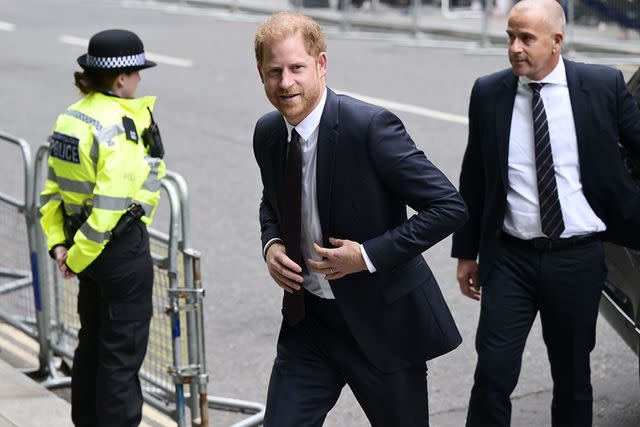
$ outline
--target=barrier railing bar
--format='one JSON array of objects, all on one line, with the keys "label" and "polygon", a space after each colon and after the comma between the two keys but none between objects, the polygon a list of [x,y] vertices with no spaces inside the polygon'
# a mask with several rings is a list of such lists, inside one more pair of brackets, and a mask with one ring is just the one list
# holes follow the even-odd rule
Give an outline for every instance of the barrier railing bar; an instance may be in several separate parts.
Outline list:
[{"label": "barrier railing bar", "polygon": [[[181,237],[180,248],[183,251],[183,270],[185,283],[185,288],[193,289],[193,275],[192,262],[189,258],[188,254],[184,254],[184,252],[191,249],[190,219],[189,196],[187,184],[183,177],[168,170],[165,177],[172,181],[176,187],[180,199],[181,211],[180,209],[181,229],[182,232]],[[187,327],[187,331],[189,338],[187,341],[188,349],[188,364],[199,364],[197,335],[196,328],[196,313],[192,312],[186,313]],[[199,405],[199,400],[190,398],[190,405],[192,424],[196,425],[201,425],[201,409]],[[192,382],[189,387],[190,389],[190,396],[198,396],[200,392],[198,384]],[[193,303],[189,299],[186,303]]]},{"label": "barrier railing bar", "polygon": [[170,240],[170,238],[168,234],[164,233],[152,228],[148,228],[148,232],[149,236],[154,238],[162,243],[169,244]]},{"label": "barrier railing bar", "polygon": [[210,396],[208,399],[208,403],[210,408],[233,412],[255,414],[250,417],[232,425],[231,427],[250,427],[262,425],[264,418],[265,409],[264,405],[258,403],[240,400]]},{"label": "barrier railing bar", "polygon": [[23,318],[23,321],[18,321],[13,317],[7,316],[0,312],[0,320],[5,323],[6,323],[22,332],[27,335],[37,340],[37,335],[32,328],[28,326],[30,324],[35,326],[36,320],[32,319],[25,321]]},{"label": "barrier railing bar", "polygon": [[[168,264],[169,289],[175,289],[179,288],[177,263],[178,243],[176,240],[178,233],[178,219],[180,215],[180,205],[178,192],[174,184],[170,181],[162,179],[161,183],[168,195],[171,215],[170,215],[168,256],[169,266]],[[180,317],[178,299],[170,296],[171,322],[171,331],[173,347],[173,360],[174,366],[182,366],[182,358],[180,342],[181,331],[180,326]],[[176,420],[179,427],[186,427],[184,386],[181,383],[175,382],[176,400]]]},{"label": "barrier railing bar", "polygon": [[[206,368],[205,340],[204,333],[204,311],[202,307],[196,318],[196,338],[198,341],[198,348],[197,359],[200,369],[197,379],[199,391],[199,404],[201,419],[201,425],[207,427],[209,423],[207,386],[209,378]],[[193,264],[193,285],[194,289],[203,289],[201,272],[200,253],[193,251],[189,253],[185,252],[191,259]]]},{"label": "barrier railing bar", "polygon": [[0,276],[4,277],[8,277],[19,278],[26,277],[31,274],[31,272],[26,270],[18,270],[4,267],[0,266]]},{"label": "barrier railing bar", "polygon": [[5,202],[21,210],[25,209],[24,203],[8,195],[1,193],[0,194],[0,201]]},{"label": "barrier railing bar", "polygon": [[52,344],[50,331],[51,317],[50,309],[51,305],[50,286],[46,286],[49,256],[47,252],[44,234],[37,220],[39,216],[39,188],[38,184],[41,180],[42,164],[47,158],[49,150],[48,145],[41,145],[36,151],[35,162],[31,173],[30,190],[31,194],[29,212],[27,216],[33,218],[33,236],[35,249],[32,253],[32,258],[35,257],[38,270],[38,275],[34,274],[34,280],[39,279],[42,301],[42,318],[39,322],[43,325],[38,331],[45,336],[38,336],[39,341],[45,341],[46,345],[43,350],[41,342],[41,353],[46,352],[43,356],[47,367],[41,374],[45,375],[47,379],[40,384],[51,389],[69,386],[72,378],[60,374],[54,363]]},{"label": "barrier railing bar", "polygon": [[38,355],[39,365],[37,369],[25,372],[29,375],[36,377],[46,377],[52,369],[52,357],[48,340],[49,335],[48,320],[48,294],[46,286],[42,286],[42,267],[43,263],[38,253],[38,226],[36,221],[34,189],[34,166],[30,145],[23,139],[12,135],[0,130],[0,138],[19,147],[23,159],[24,171],[24,204],[18,208],[23,209],[29,246],[32,280],[34,299],[37,334],[36,338],[39,344],[39,351]]},{"label": "barrier railing bar", "polygon": [[14,281],[8,282],[0,286],[0,295],[14,291],[32,285],[32,280],[30,276],[24,276],[19,279]]}]

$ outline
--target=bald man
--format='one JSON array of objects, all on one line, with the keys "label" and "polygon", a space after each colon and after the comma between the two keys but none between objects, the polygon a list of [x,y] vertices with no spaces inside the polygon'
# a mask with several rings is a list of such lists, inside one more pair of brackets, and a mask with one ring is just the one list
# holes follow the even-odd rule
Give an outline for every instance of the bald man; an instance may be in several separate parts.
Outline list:
[{"label": "bald man", "polygon": [[553,426],[590,426],[592,422],[592,389],[590,379],[590,353],[594,347],[598,304],[606,275],[602,239],[633,246],[640,245],[637,222],[640,217],[640,198],[621,165],[617,143],[621,144],[636,158],[640,158],[640,112],[624,84],[622,73],[606,67],[572,62],[560,57],[566,21],[561,6],[553,0],[523,0],[515,5],[508,16],[508,54],[511,68],[478,79],[472,89],[469,111],[469,135],[460,178],[460,191],[469,209],[470,219],[453,237],[452,256],[458,259],[457,278],[463,295],[482,302],[476,340],[477,362],[467,418],[467,426],[509,426],[511,414],[510,396],[517,383],[526,339],[539,311],[554,384],[551,417]]}]

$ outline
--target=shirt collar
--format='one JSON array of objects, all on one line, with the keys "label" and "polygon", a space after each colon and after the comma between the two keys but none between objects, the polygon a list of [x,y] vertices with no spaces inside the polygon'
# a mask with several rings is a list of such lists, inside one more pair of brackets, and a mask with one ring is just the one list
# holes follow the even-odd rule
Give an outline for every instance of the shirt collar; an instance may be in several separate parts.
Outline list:
[{"label": "shirt collar", "polygon": [[[315,130],[319,125],[326,101],[327,91],[326,87],[325,87],[321,98],[318,104],[307,117],[300,122],[295,128],[303,141],[307,142]],[[291,133],[294,128],[285,118],[285,122],[287,129],[288,134],[287,139],[289,142],[291,138]]]},{"label": "shirt collar", "polygon": [[540,81],[535,81],[526,76],[519,76],[519,83],[522,85],[528,85],[529,83],[536,82],[548,84],[553,84],[566,86],[567,82],[565,68],[563,60],[560,55],[558,63],[554,69],[546,76]]}]

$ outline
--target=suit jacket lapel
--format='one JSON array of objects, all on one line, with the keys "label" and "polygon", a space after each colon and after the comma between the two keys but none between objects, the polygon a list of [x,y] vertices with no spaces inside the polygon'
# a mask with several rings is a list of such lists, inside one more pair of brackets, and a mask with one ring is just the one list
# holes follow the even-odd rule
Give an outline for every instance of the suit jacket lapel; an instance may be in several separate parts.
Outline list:
[{"label": "suit jacket lapel", "polygon": [[583,82],[577,71],[575,63],[568,60],[564,60],[565,69],[575,128],[579,158],[582,173],[584,173],[585,159],[589,157],[586,153],[589,147],[587,142],[590,132],[591,126],[591,117],[589,96],[587,91],[583,87]]},{"label": "suit jacket lapel", "polygon": [[506,192],[508,181],[508,156],[510,132],[511,123],[518,81],[518,78],[514,73],[509,73],[496,90],[495,111],[496,112],[495,119],[496,139],[498,155],[498,165],[502,179],[503,186]]},{"label": "suit jacket lapel", "polygon": [[287,145],[287,132],[285,123],[283,118],[280,126],[274,130],[267,143],[267,147],[266,151],[269,157],[269,161],[272,166],[273,175],[275,180],[275,185],[277,202],[278,216],[279,216],[283,209],[283,189],[285,188],[284,177],[284,172],[286,159]]},{"label": "suit jacket lapel", "polygon": [[335,156],[340,134],[338,128],[339,97],[327,87],[327,96],[325,106],[320,120],[317,147],[317,175],[316,177],[317,201],[324,243],[326,247],[328,244],[328,239],[332,230],[332,225],[330,221],[332,204],[331,200],[334,172]]}]

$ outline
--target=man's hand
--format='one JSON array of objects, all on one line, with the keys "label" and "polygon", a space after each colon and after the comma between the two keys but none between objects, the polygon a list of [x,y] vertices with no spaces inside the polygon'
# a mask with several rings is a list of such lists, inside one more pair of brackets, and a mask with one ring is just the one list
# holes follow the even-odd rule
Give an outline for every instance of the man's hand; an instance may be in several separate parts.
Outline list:
[{"label": "man's hand", "polygon": [[480,300],[481,293],[478,282],[478,265],[475,260],[459,259],[457,269],[457,279],[462,293],[469,298],[476,300]]},{"label": "man's hand", "polygon": [[335,248],[323,248],[314,242],[314,248],[317,254],[324,258],[319,261],[311,259],[307,260],[313,271],[319,273],[324,274],[327,280],[334,280],[356,272],[367,270],[366,264],[361,252],[359,243],[353,241],[330,238],[329,241]]},{"label": "man's hand", "polygon": [[289,258],[286,254],[285,246],[281,243],[273,243],[268,249],[265,257],[269,273],[279,287],[285,291],[291,293],[295,290],[300,290],[303,277],[299,274],[303,271],[300,266]]},{"label": "man's hand", "polygon": [[70,278],[76,275],[68,268],[66,264],[67,254],[67,247],[60,245],[56,246],[54,250],[55,260],[64,278]]}]

